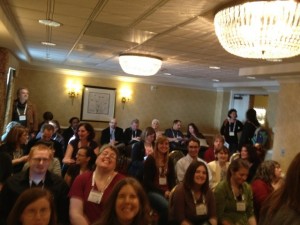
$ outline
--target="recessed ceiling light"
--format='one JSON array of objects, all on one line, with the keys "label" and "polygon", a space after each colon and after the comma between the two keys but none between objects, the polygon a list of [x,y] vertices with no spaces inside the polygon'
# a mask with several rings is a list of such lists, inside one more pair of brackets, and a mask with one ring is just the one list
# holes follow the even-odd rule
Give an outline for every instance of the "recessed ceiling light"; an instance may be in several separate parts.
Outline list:
[{"label": "recessed ceiling light", "polygon": [[218,70],[221,68],[217,66],[211,66],[208,68]]},{"label": "recessed ceiling light", "polygon": [[167,76],[171,76],[173,74],[169,73],[162,73]]},{"label": "recessed ceiling light", "polygon": [[220,80],[218,79],[212,79],[213,82],[220,82]]},{"label": "recessed ceiling light", "polygon": [[56,46],[56,44],[51,42],[41,42],[42,45],[51,46]]},{"label": "recessed ceiling light", "polygon": [[256,78],[252,76],[249,76],[246,78],[251,79],[256,79]]},{"label": "recessed ceiling light", "polygon": [[38,21],[40,22],[39,23],[47,26],[56,27],[60,27],[61,25],[61,23],[48,19],[42,19]]}]

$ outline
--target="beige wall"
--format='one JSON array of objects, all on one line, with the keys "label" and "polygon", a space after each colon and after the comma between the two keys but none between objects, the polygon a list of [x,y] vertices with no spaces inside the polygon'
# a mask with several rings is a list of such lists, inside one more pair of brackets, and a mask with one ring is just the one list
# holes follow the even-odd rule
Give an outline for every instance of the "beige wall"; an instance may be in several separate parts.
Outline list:
[{"label": "beige wall", "polygon": [[[161,129],[163,130],[171,126],[174,119],[180,119],[183,123],[183,131],[186,131],[187,124],[191,122],[195,123],[203,133],[214,133],[218,131],[219,127],[215,127],[215,116],[217,92],[204,90],[196,90],[184,88],[161,86],[157,86],[156,90],[152,91],[149,84],[129,83],[106,79],[87,77],[70,76],[42,71],[24,69],[20,70],[16,79],[15,87],[27,86],[30,91],[30,99],[36,104],[39,115],[39,121],[41,121],[43,112],[50,111],[54,114],[55,119],[59,120],[62,126],[68,126],[69,117],[76,116],[80,117],[81,107],[81,99],[82,95],[75,99],[73,106],[67,94],[66,84],[70,79],[83,85],[88,85],[113,88],[116,88],[117,92],[115,114],[118,119],[118,125],[123,128],[128,127],[132,119],[136,118],[140,119],[140,126],[142,129],[150,125],[153,118],[158,118],[161,122]],[[120,89],[125,86],[129,87],[132,91],[132,95],[130,100],[122,109]],[[218,111],[228,107],[227,103],[229,100],[218,102]],[[92,122],[93,126],[100,129],[107,127],[107,123],[96,122]]]},{"label": "beige wall", "polygon": [[273,158],[281,163],[284,170],[286,169],[296,154],[300,152],[300,137],[299,139],[300,121],[299,117],[300,115],[300,99],[298,95],[300,88],[300,80],[292,80],[280,83],[280,90],[278,96],[276,121],[274,141],[274,148]]}]

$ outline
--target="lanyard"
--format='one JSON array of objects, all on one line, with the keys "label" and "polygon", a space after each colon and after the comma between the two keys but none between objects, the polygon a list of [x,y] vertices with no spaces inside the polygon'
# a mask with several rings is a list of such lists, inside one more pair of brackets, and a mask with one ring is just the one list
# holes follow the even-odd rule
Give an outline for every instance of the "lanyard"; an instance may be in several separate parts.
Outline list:
[{"label": "lanyard", "polygon": [[167,174],[167,169],[164,165],[163,167],[159,167],[159,176],[161,177],[165,177]]},{"label": "lanyard", "polygon": [[231,129],[230,122],[229,123],[229,132],[234,132],[235,130],[236,125],[236,121],[235,120],[234,125],[232,131],[231,131],[230,127]]},{"label": "lanyard", "polygon": [[[193,198],[194,204],[197,205],[197,200],[195,196],[194,191],[191,190],[191,191]],[[205,196],[202,194],[201,193],[202,203],[205,204]]]},{"label": "lanyard", "polygon": [[[238,200],[233,190],[233,189],[232,187],[232,191],[235,201],[239,201]],[[242,194],[242,201],[246,200],[245,199],[244,194]]]},{"label": "lanyard", "polygon": [[[104,192],[109,184],[110,184],[110,182],[112,178],[110,175],[107,179],[105,186],[103,189],[103,191],[102,191],[99,189],[98,189],[100,192]],[[93,172],[92,181],[92,189],[94,189],[95,183],[95,172]]]},{"label": "lanyard", "polygon": [[[27,104],[26,102],[25,108],[23,114],[24,115],[26,115],[27,108]],[[19,117],[21,115],[18,107],[17,106],[17,111]]]},{"label": "lanyard", "polygon": [[176,132],[176,136],[173,129],[171,129],[172,133],[174,138],[178,138],[178,131],[174,131]]}]

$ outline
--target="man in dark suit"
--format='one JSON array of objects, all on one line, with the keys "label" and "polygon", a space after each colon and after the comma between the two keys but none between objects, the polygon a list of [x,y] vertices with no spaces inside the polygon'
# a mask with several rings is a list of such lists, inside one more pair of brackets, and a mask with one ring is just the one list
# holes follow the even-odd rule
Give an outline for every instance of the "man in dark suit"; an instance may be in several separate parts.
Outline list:
[{"label": "man in dark suit", "polygon": [[127,145],[131,145],[139,141],[140,141],[141,134],[142,132],[139,128],[139,120],[137,119],[133,119],[131,123],[131,126],[125,129],[124,134],[125,144]]},{"label": "man in dark suit", "polygon": [[118,148],[120,148],[124,147],[124,142],[123,129],[119,127],[117,127],[117,120],[116,118],[112,118],[109,123],[109,127],[105,128],[102,132],[100,142],[101,145],[110,143]]}]

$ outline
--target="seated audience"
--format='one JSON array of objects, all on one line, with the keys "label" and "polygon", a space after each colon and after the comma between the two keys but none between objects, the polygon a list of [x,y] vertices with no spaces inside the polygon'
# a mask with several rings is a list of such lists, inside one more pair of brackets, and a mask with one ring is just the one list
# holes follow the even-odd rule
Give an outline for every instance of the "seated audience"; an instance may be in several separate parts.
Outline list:
[{"label": "seated audience", "polygon": [[139,141],[140,141],[141,134],[142,132],[139,128],[139,120],[137,119],[135,119],[131,121],[131,123],[130,127],[126,128],[124,132],[124,139],[125,145],[131,145]]},{"label": "seated audience", "polygon": [[181,225],[185,224],[190,225],[204,224],[217,225],[216,209],[214,196],[212,191],[210,190],[209,186],[208,169],[205,163],[198,161],[193,161],[187,169],[183,182],[178,185],[175,189],[171,197],[170,202],[170,214],[171,224],[176,225]]},{"label": "seated audience", "polygon": [[[186,156],[182,158],[178,161],[177,162],[175,166],[176,169],[177,179],[178,182],[182,182],[185,174],[188,167],[192,162],[193,161],[200,161],[205,163],[205,165],[207,165],[205,161],[198,157],[198,155],[200,147],[200,143],[198,139],[197,139],[192,138],[188,140],[187,145],[188,152]],[[212,176],[210,170],[208,170],[209,178],[210,181],[212,178]]]},{"label": "seated audience", "polygon": [[156,138],[157,138],[162,135],[163,135],[163,132],[159,130],[159,120],[157,119],[153,119],[151,123],[151,127],[155,130],[156,134]]},{"label": "seated audience", "polygon": [[122,179],[124,179],[124,176],[116,172],[115,171],[118,160],[119,155],[118,151],[114,146],[110,145],[104,145],[101,149],[99,154],[96,160],[96,169],[92,172],[87,172],[80,175],[76,177],[72,185],[69,193],[70,201],[70,220],[72,225],[88,225],[92,224],[96,221],[102,217],[102,213],[108,202],[108,199],[116,183]]},{"label": "seated audience", "polygon": [[39,188],[31,188],[26,190],[18,197],[17,201],[14,206],[8,217],[7,225],[33,225],[37,224],[42,225],[57,225],[57,221],[56,216],[55,207],[52,194],[48,190]]},{"label": "seated audience", "polygon": [[283,180],[281,172],[280,164],[278,162],[271,160],[267,160],[269,161],[262,162],[258,168],[256,172],[256,174],[252,183],[251,184],[253,195],[254,210],[256,217],[257,221],[259,221],[259,213],[262,206],[264,202],[271,193],[276,190],[283,184]]},{"label": "seated audience", "polygon": [[134,177],[140,181],[144,180],[143,179],[143,172],[144,162],[145,158],[153,152],[154,146],[154,142],[156,138],[156,134],[154,129],[151,127],[147,127],[143,132],[141,136],[141,141],[137,143],[134,144],[131,153],[131,162],[128,169],[128,173],[129,175]]},{"label": "seated audience", "polygon": [[185,155],[187,150],[186,148],[185,141],[186,140],[183,134],[180,130],[181,126],[181,121],[176,119],[173,122],[172,128],[166,129],[165,132],[165,136],[167,136],[170,143],[170,151],[175,150],[181,150]]},{"label": "seated audience", "polygon": [[68,185],[71,186],[74,180],[77,176],[86,172],[89,172],[93,170],[94,168],[96,157],[92,149],[86,147],[83,147],[79,148],[77,153],[76,156],[76,160],[75,164],[70,165],[64,177],[65,180]]},{"label": "seated audience", "polygon": [[105,128],[102,132],[100,142],[101,145],[107,144],[111,144],[117,147],[120,151],[124,150],[124,145],[125,147],[124,140],[123,129],[117,126],[117,120],[116,118],[112,118],[109,123],[109,127]]},{"label": "seated audience", "polygon": [[299,176],[300,172],[300,152],[294,158],[290,164],[285,177],[285,181],[282,186],[275,191],[265,200],[260,213],[259,220],[259,225],[298,225],[300,220],[300,197],[299,193],[300,187],[300,180]]},{"label": "seated audience", "polygon": [[70,118],[69,122],[70,126],[66,129],[63,131],[62,135],[64,139],[65,144],[65,148],[67,148],[68,143],[69,145],[69,141],[76,133],[77,127],[80,121],[78,117],[74,117]]},{"label": "seated audience", "polygon": [[21,171],[24,165],[28,158],[28,156],[25,151],[29,136],[27,128],[21,125],[15,125],[9,132],[4,143],[0,146],[0,151],[6,153],[10,156],[13,167],[13,174],[15,174]]},{"label": "seated audience", "polygon": [[242,122],[237,119],[237,110],[235,109],[230,109],[228,112],[227,117],[224,121],[220,130],[220,132],[224,137],[226,142],[229,146],[229,149],[230,155],[238,151],[238,134],[242,131],[243,127],[243,126]]},{"label": "seated audience", "polygon": [[64,151],[63,147],[59,142],[52,139],[52,137],[54,133],[54,126],[50,124],[44,124],[41,129],[41,137],[37,139],[34,139],[30,140],[27,146],[27,151],[29,151],[36,143],[40,141],[47,142],[51,142],[54,150],[54,157],[59,159],[59,160],[61,163],[64,156]]},{"label": "seated audience", "polygon": [[246,181],[249,183],[251,183],[252,180],[255,175],[257,169],[260,163],[259,159],[258,159],[255,147],[252,145],[243,145],[240,152],[240,158],[244,160],[249,163],[249,171],[248,176]]},{"label": "seated audience", "polygon": [[218,134],[214,136],[214,139],[213,146],[209,147],[204,154],[204,160],[208,163],[215,160],[215,154],[217,150],[223,149],[225,140],[223,136],[219,134]]},{"label": "seated audience", "polygon": [[88,147],[92,149],[97,156],[99,153],[99,148],[97,143],[93,140],[95,136],[95,132],[93,127],[91,124],[87,123],[80,123],[77,127],[77,131],[75,135],[75,139],[71,140],[68,145],[65,155],[63,159],[64,166],[63,169],[63,177],[67,169],[68,165],[75,164],[76,160],[76,155],[80,147]]},{"label": "seated audience", "polygon": [[228,169],[227,175],[227,179],[219,183],[214,191],[216,203],[218,222],[218,224],[226,225],[243,224],[252,225],[256,225],[253,206],[253,199],[252,194],[251,187],[245,182],[248,176],[249,166],[247,162],[241,159],[237,159],[232,161]]},{"label": "seated audience", "polygon": [[216,150],[216,160],[212,161],[213,162],[208,163],[208,167],[211,172],[212,176],[212,179],[210,183],[210,188],[214,191],[218,183],[224,180],[226,180],[227,172],[229,164],[228,160],[229,158],[229,151],[224,145],[222,149],[220,149]]},{"label": "seated audience", "polygon": [[0,212],[1,217],[7,218],[7,217],[18,197],[18,196],[26,190],[35,187],[39,187],[43,189],[47,189],[51,192],[54,202],[59,225],[60,224],[69,224],[68,218],[69,202],[67,195],[68,195],[69,187],[62,178],[48,171],[48,168],[53,157],[52,150],[47,146],[43,144],[34,145],[30,151],[28,159],[29,163],[29,167],[28,170],[19,173],[13,176],[9,177],[4,185],[1,193]]},{"label": "seated audience", "polygon": [[157,211],[159,215],[158,225],[164,225],[168,223],[168,199],[171,191],[176,184],[176,177],[174,169],[173,161],[169,159],[169,143],[168,139],[164,136],[160,136],[156,141],[155,147],[153,152],[147,158],[144,163],[144,172],[143,181],[144,187],[148,195],[151,207]]},{"label": "seated audience", "polygon": [[150,209],[147,197],[140,183],[133,178],[125,178],[117,183],[114,188],[107,202],[106,206],[100,219],[93,225],[146,225],[150,224],[150,219],[149,217],[150,213]]}]

